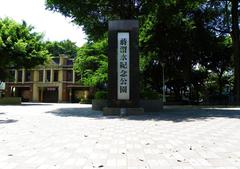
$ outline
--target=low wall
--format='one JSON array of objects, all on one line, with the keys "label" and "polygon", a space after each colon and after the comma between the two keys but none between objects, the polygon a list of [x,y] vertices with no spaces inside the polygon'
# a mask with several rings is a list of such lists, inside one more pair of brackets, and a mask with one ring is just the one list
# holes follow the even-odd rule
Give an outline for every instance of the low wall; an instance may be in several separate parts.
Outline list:
[{"label": "low wall", "polygon": [[140,108],[141,106],[144,110],[144,112],[159,112],[163,110],[163,104],[162,100],[140,100]]},{"label": "low wall", "polygon": [[21,103],[21,97],[2,97],[4,98],[0,98],[0,105],[20,105]]},{"label": "low wall", "polygon": [[104,107],[107,107],[108,105],[108,101],[107,100],[93,99],[92,102],[92,110],[102,111]]}]

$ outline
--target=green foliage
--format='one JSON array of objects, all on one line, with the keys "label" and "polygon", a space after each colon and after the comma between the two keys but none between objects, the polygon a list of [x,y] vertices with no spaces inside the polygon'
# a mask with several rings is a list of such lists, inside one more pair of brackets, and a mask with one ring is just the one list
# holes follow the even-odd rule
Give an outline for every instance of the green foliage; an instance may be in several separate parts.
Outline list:
[{"label": "green foliage", "polygon": [[[215,85],[214,89],[217,93],[221,94],[224,89],[224,85],[229,83],[233,75],[233,67],[235,64],[235,82],[239,76],[239,60],[239,28],[239,24],[236,24],[238,15],[238,11],[231,11],[231,7],[236,8],[240,3],[236,1],[200,0],[193,1],[185,0],[154,0],[150,1],[144,0],[116,1],[105,0],[101,1],[79,0],[74,1],[51,0],[47,0],[46,4],[48,9],[60,12],[66,16],[71,17],[75,23],[82,25],[89,38],[89,43],[79,50],[75,66],[75,70],[82,75],[84,84],[92,86],[102,85],[106,82],[107,76],[106,47],[101,46],[103,41],[99,40],[106,36],[108,21],[115,19],[138,19],[140,24],[139,35],[141,82],[142,88],[150,88],[160,93],[162,90],[162,74],[163,68],[160,63],[165,63],[165,75],[166,87],[180,100],[185,92],[191,99],[198,100],[206,95],[207,86],[205,82],[209,80]],[[235,17],[235,23],[230,37],[231,23]],[[234,56],[235,63],[232,62],[232,56],[234,50]],[[210,77],[213,72],[215,78]],[[196,68],[197,64],[201,69]]]},{"label": "green foliage", "polygon": [[0,76],[0,80],[4,80],[6,77],[8,68],[19,68],[21,67],[30,68],[43,63],[49,60],[49,54],[43,42],[42,38],[43,38],[42,34],[37,33],[33,31],[33,27],[29,26],[24,22],[20,24],[8,18],[0,19],[0,58],[1,60],[0,65],[0,69],[1,73]]},{"label": "green foliage", "polygon": [[21,105],[21,97],[2,97],[4,98],[0,98],[0,105]]},{"label": "green foliage", "polygon": [[98,100],[105,99],[109,98],[108,97],[108,92],[106,91],[97,91],[95,94],[94,98]]},{"label": "green foliage", "polygon": [[59,41],[61,42],[53,41],[55,42],[48,41],[46,44],[47,50],[48,48],[49,54],[50,52],[52,56],[59,56],[60,54],[64,54],[73,58],[76,57],[78,48],[75,43],[70,41],[71,40],[65,40],[63,41]]},{"label": "green foliage", "polygon": [[140,92],[140,98],[143,99],[148,100],[152,100],[161,99],[161,95],[158,93],[154,91],[147,90],[145,91]]},{"label": "green foliage", "polygon": [[[231,71],[231,41],[229,40],[229,36],[216,36],[216,33],[208,29],[207,22],[207,17],[211,17],[205,15],[206,9],[202,6],[206,1],[172,1],[172,3],[164,4],[159,3],[145,18],[145,20],[140,28],[140,39],[141,57],[140,66],[142,70],[143,84],[158,91],[162,91],[162,69],[161,62],[165,62],[165,79],[167,87],[172,91],[177,99],[181,99],[182,92],[191,89],[191,95],[196,95],[198,98],[204,91],[205,86],[204,82],[210,73],[207,72],[214,72],[218,74],[220,79],[221,79],[223,73]],[[204,72],[194,70],[194,65],[199,64],[205,67]],[[219,82],[217,85],[222,86]]]},{"label": "green foliage", "polygon": [[88,99],[84,98],[81,98],[79,102],[82,104],[92,104],[92,100],[87,98]]},{"label": "green foliage", "polygon": [[71,17],[75,23],[83,26],[83,29],[88,36],[90,40],[94,40],[94,41],[98,40],[103,37],[108,28],[108,21],[116,19],[137,19],[147,11],[149,5],[155,5],[156,1],[138,0],[119,1],[105,0],[98,1],[86,0],[65,1],[61,0],[47,0],[46,5],[48,9],[62,13],[64,16]]},{"label": "green foliage", "polygon": [[100,86],[105,85],[103,84],[107,82],[107,72],[108,68],[107,59],[107,40],[105,39],[94,43],[86,44],[78,50],[78,54],[76,59],[75,60],[74,64],[74,68],[77,74],[81,75],[83,84],[87,86]]}]

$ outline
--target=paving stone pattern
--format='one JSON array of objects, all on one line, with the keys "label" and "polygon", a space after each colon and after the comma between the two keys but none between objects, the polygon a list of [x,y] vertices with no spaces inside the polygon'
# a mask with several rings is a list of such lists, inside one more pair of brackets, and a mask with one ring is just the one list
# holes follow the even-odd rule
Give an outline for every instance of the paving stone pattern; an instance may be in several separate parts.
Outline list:
[{"label": "paving stone pattern", "polygon": [[206,109],[194,108],[167,109],[157,115],[153,115],[124,117],[103,117],[100,112],[91,111],[91,105],[67,104],[25,104],[21,106],[0,106],[0,169],[240,169],[240,109],[236,108]]}]

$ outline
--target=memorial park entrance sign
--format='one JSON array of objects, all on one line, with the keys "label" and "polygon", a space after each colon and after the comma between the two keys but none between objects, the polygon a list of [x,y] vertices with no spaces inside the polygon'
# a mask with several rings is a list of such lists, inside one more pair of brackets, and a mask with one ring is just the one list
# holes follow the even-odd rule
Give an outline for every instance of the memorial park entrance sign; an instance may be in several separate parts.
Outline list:
[{"label": "memorial park entrance sign", "polygon": [[109,22],[109,30],[108,43],[109,47],[108,60],[108,107],[103,109],[104,115],[110,115],[131,114],[143,114],[144,110],[141,108],[139,108],[139,64],[138,41],[138,20],[115,20]]}]

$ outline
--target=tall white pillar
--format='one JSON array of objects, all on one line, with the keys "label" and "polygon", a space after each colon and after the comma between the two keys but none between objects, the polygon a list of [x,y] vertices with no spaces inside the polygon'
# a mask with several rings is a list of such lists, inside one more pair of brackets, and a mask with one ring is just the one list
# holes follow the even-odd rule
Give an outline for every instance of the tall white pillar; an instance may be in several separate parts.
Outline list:
[{"label": "tall white pillar", "polygon": [[61,84],[63,83],[59,84],[58,91],[58,102],[61,103],[63,99],[63,84]]},{"label": "tall white pillar", "polygon": [[73,77],[72,79],[73,79],[72,83],[75,83],[75,71],[73,69],[73,75],[72,73]]},{"label": "tall white pillar", "polygon": [[18,70],[15,70],[15,72],[14,83],[17,83],[18,79]]},{"label": "tall white pillar", "polygon": [[50,74],[50,82],[52,83],[54,80],[54,72],[52,68],[51,67]]},{"label": "tall white pillar", "polygon": [[22,69],[22,83],[26,82],[25,81],[25,69]]},{"label": "tall white pillar", "polygon": [[44,67],[43,72],[43,83],[47,82],[46,81],[46,71]]}]

